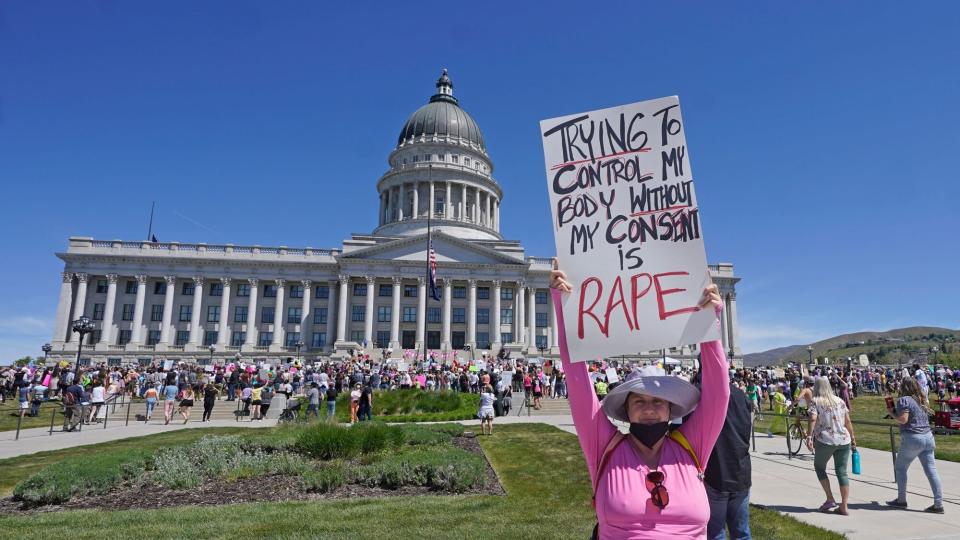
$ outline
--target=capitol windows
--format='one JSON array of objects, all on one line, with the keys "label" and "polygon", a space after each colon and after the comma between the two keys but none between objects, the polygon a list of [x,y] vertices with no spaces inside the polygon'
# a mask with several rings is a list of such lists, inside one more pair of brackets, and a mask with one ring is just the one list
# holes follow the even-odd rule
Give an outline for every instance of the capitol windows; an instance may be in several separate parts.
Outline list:
[{"label": "capitol windows", "polygon": [[159,322],[163,320],[163,310],[164,306],[161,304],[155,304],[151,306],[151,316],[150,320],[153,322]]},{"label": "capitol windows", "polygon": [[263,298],[277,297],[277,286],[274,284],[265,284],[263,288]]},{"label": "capitol windows", "polygon": [[321,348],[326,346],[326,332],[315,332],[312,335],[311,347],[316,348]]},{"label": "capitol windows", "polygon": [[417,297],[417,293],[418,287],[415,285],[404,285],[403,296],[409,298],[413,298]]},{"label": "capitol windows", "polygon": [[131,330],[127,329],[121,329],[118,333],[117,341],[117,345],[124,345],[128,344],[131,340],[131,336],[132,334]]},{"label": "capitol windows", "polygon": [[438,307],[427,307],[427,323],[441,323],[441,309]]},{"label": "capitol windows", "polygon": [[231,346],[238,347],[242,346],[245,342],[246,338],[246,332],[242,331],[233,331],[231,335]]},{"label": "capitol windows", "polygon": [[102,331],[98,329],[99,330],[95,330],[90,334],[90,338],[89,343],[99,343],[101,340],[102,335]]},{"label": "capitol windows", "polygon": [[353,283],[353,296],[358,297],[365,297],[367,294],[367,283]]},{"label": "capitol windows", "polygon": [[147,345],[152,346],[158,344],[160,340],[161,334],[161,330],[149,330],[147,338]]},{"label": "capitol windows", "polygon": [[434,210],[435,214],[443,214],[445,206],[445,193],[437,193],[434,206]]},{"label": "capitol windows", "polygon": [[166,281],[159,281],[154,283],[154,295],[160,295],[165,294],[166,290]]},{"label": "capitol windows", "polygon": [[477,300],[486,300],[490,298],[490,287],[477,287]]},{"label": "capitol windows", "polygon": [[189,338],[189,331],[183,330],[177,330],[175,338],[175,346],[184,346],[188,342]]},{"label": "capitol windows", "polygon": [[296,347],[298,342],[300,342],[300,332],[288,332],[285,336],[285,347]]},{"label": "capitol windows", "polygon": [[250,285],[247,283],[241,283],[237,285],[236,292],[236,297],[249,297],[250,293]]},{"label": "capitol windows", "polygon": [[274,323],[274,307],[262,307],[261,310],[261,322],[265,324],[270,324]]},{"label": "capitol windows", "polygon": [[132,321],[134,313],[134,304],[123,304],[122,309],[121,320],[126,321]]},{"label": "capitol windows", "polygon": [[208,306],[206,321],[209,322],[219,322],[220,318],[220,306]]},{"label": "capitol windows", "polygon": [[454,163],[459,163],[459,156],[457,155],[451,155],[451,162]]},{"label": "capitol windows", "polygon": [[547,313],[543,312],[537,312],[535,318],[536,327],[541,328],[545,328],[548,326],[547,319]]},{"label": "capitol windows", "polygon": [[108,284],[107,280],[97,280],[96,287],[96,293],[105,293],[107,292]]},{"label": "capitol windows", "polygon": [[318,285],[315,289],[315,299],[329,299],[329,285]]},{"label": "capitol windows", "polygon": [[511,332],[502,332],[501,335],[501,342],[504,343],[512,343],[513,341],[513,333]]},{"label": "capitol windows", "polygon": [[179,322],[187,322],[191,321],[192,315],[192,306],[187,304],[180,306],[179,315]]},{"label": "capitol windows", "polygon": [[476,313],[477,323],[482,324],[489,324],[489,308],[477,308]]},{"label": "capitol windows", "polygon": [[439,349],[441,344],[441,335],[439,331],[427,331],[427,347],[430,349]]},{"label": "capitol windows", "polygon": [[416,312],[417,308],[413,306],[404,306],[403,309],[403,315],[402,322],[416,322],[416,318],[417,316]]},{"label": "capitol windows", "polygon": [[128,280],[125,284],[125,294],[135,294],[137,289],[137,281],[133,280]]},{"label": "capitol windows", "polygon": [[260,332],[258,339],[258,347],[268,347],[272,343],[273,337],[273,332]]},{"label": "capitol windows", "polygon": [[445,161],[445,155],[441,153],[442,154],[438,154],[437,159],[438,157],[438,161],[442,162]]},{"label": "capitol windows", "polygon": [[327,324],[327,308],[314,308],[314,312],[313,323],[316,324]]},{"label": "capitol windows", "polygon": [[514,290],[511,288],[502,288],[501,291],[501,300],[513,300],[514,296]]},{"label": "capitol windows", "polygon": [[195,283],[191,281],[182,283],[181,294],[184,296],[190,296],[194,295],[195,287]]},{"label": "capitol windows", "polygon": [[452,313],[452,323],[465,323],[465,308],[459,307],[461,308],[453,308]]},{"label": "capitol windows", "polygon": [[545,305],[548,303],[547,296],[547,290],[536,290],[535,297],[535,303],[541,305]]},{"label": "capitol windows", "polygon": [[302,315],[302,307],[289,307],[287,311],[287,324],[295,324],[300,323]]},{"label": "capitol windows", "polygon": [[466,287],[462,286],[454,286],[453,291],[452,298],[459,299],[466,298]]},{"label": "capitol windows", "polygon": [[391,320],[392,310],[391,306],[378,306],[377,321],[380,322],[390,322]]},{"label": "capitol windows", "polygon": [[489,333],[485,332],[477,332],[476,337],[476,344],[477,348],[482,349],[489,349],[490,347],[489,337]]},{"label": "capitol windows", "polygon": [[419,162],[419,157],[418,155],[414,155],[412,158],[413,163],[415,163]]},{"label": "capitol windows", "polygon": [[378,296],[383,297],[388,297],[392,296],[393,285],[389,284],[380,284],[378,287]]},{"label": "capitol windows", "polygon": [[389,347],[390,339],[390,331],[378,331],[376,338],[376,347],[381,349]]},{"label": "capitol windows", "polygon": [[452,342],[451,346],[455,349],[463,349],[465,342],[465,333],[461,331],[452,332]]},{"label": "capitol windows", "polygon": [[239,323],[246,323],[248,318],[248,306],[235,306],[234,322]]},{"label": "capitol windows", "polygon": [[94,304],[93,314],[92,319],[95,320],[103,320],[104,316],[104,311],[105,307],[104,304]]},{"label": "capitol windows", "polygon": [[432,154],[425,154],[424,157],[424,161],[428,161],[426,162],[432,161]]},{"label": "capitol windows", "polygon": [[513,324],[513,308],[501,308],[501,315],[500,320],[501,324]]},{"label": "capitol windows", "polygon": [[470,158],[466,157],[464,159],[464,166],[469,167],[471,162]]},{"label": "capitol windows", "polygon": [[216,344],[218,337],[218,331],[204,331],[203,345],[207,347]]},{"label": "capitol windows", "polygon": [[547,340],[547,336],[543,335],[535,335],[536,345],[537,349],[548,349]]},{"label": "capitol windows", "polygon": [[356,322],[365,322],[365,305],[351,305],[351,321]]},{"label": "capitol windows", "polygon": [[209,292],[209,296],[222,296],[223,290],[223,282],[212,282],[210,286]]},{"label": "capitol windows", "polygon": [[350,340],[356,343],[361,343],[365,341],[364,335],[364,331],[352,331],[351,333]]},{"label": "capitol windows", "polygon": [[292,285],[290,288],[289,297],[292,299],[298,299],[303,298],[304,292],[304,287],[301,285]]}]

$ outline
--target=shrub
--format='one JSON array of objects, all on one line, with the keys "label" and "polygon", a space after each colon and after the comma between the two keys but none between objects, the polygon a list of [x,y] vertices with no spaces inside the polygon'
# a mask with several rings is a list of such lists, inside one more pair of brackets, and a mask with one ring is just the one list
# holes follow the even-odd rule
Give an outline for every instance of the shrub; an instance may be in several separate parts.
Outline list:
[{"label": "shrub", "polygon": [[120,452],[94,453],[68,457],[37,472],[15,486],[13,493],[14,500],[21,501],[27,506],[38,506],[48,504],[60,504],[75,496],[79,496],[105,493],[117,484],[127,479],[136,477],[141,471],[149,455],[148,451],[131,449]]},{"label": "shrub", "polygon": [[[375,391],[373,403],[373,415],[375,419],[387,422],[454,420],[470,419],[475,417],[479,404],[479,394],[457,393],[450,391],[396,390],[391,391]],[[349,418],[349,393],[341,393],[337,405],[337,420],[345,423]],[[430,416],[443,414],[447,416]]]},{"label": "shrub", "polygon": [[154,457],[151,478],[156,482],[170,489],[186,489],[198,486],[206,479],[217,478],[237,479],[267,474],[299,474],[307,468],[300,457],[286,452],[269,452],[258,446],[249,447],[249,442],[238,436],[223,437],[207,436],[190,445],[172,448],[162,451]]},{"label": "shrub", "polygon": [[360,438],[348,428],[345,428],[335,424],[317,423],[303,430],[298,437],[296,447],[299,452],[318,459],[325,460],[342,458],[349,459],[357,456],[360,452]]},{"label": "shrub", "polygon": [[414,424],[404,426],[407,444],[414,445],[435,445],[444,443],[450,441],[450,436],[442,432],[430,429],[428,426]]},{"label": "shrub", "polygon": [[313,492],[326,493],[332,491],[348,482],[349,478],[348,468],[342,463],[338,462],[318,469],[305,472],[301,478],[307,490]]},{"label": "shrub", "polygon": [[485,481],[486,465],[484,457],[452,447],[439,449],[418,449],[389,456],[378,462],[357,469],[354,474],[356,482],[364,485],[395,489],[402,486],[425,486],[435,490],[462,492]]}]

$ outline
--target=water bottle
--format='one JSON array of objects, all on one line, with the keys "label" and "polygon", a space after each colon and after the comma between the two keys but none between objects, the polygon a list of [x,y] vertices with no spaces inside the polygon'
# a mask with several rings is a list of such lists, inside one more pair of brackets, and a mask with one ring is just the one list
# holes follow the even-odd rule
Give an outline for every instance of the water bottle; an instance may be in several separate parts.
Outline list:
[{"label": "water bottle", "polygon": [[857,449],[855,447],[852,451],[852,473],[856,475],[861,474],[861,462],[860,455]]}]

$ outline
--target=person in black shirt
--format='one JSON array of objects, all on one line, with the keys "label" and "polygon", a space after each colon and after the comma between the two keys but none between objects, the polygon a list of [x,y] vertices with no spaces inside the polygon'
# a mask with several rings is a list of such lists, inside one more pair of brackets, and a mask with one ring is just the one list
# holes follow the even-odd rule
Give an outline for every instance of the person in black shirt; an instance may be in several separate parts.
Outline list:
[{"label": "person in black shirt", "polygon": [[749,452],[749,444],[752,427],[751,415],[752,405],[745,393],[732,382],[726,419],[708,462],[705,472],[705,482],[711,513],[707,526],[707,539],[726,538],[725,529],[729,526],[729,538],[736,540],[749,540],[751,536],[749,525],[749,492],[751,485],[751,464]]},{"label": "person in black shirt", "polygon": [[335,418],[336,402],[338,392],[335,386],[331,385],[328,389],[326,393],[327,407],[327,417],[331,420]]},{"label": "person in black shirt", "polygon": [[359,421],[370,420],[372,421],[372,388],[368,385],[362,388],[359,400],[358,415]]}]

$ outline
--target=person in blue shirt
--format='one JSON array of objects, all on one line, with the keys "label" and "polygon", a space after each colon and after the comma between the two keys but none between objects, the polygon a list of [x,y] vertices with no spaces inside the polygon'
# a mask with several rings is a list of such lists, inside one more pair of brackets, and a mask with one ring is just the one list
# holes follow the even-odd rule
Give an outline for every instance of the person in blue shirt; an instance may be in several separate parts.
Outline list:
[{"label": "person in blue shirt", "polygon": [[163,392],[164,402],[164,413],[165,425],[170,423],[173,417],[177,396],[179,392],[179,387],[172,381],[168,380],[168,384],[164,386]]}]

